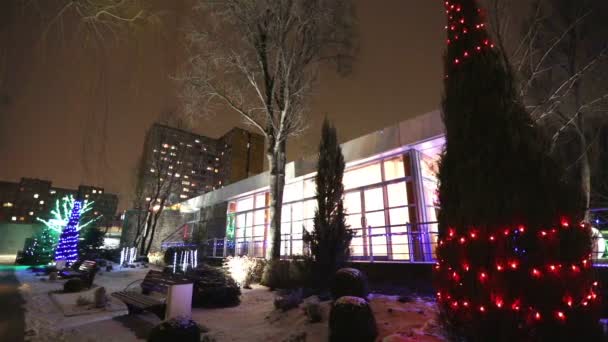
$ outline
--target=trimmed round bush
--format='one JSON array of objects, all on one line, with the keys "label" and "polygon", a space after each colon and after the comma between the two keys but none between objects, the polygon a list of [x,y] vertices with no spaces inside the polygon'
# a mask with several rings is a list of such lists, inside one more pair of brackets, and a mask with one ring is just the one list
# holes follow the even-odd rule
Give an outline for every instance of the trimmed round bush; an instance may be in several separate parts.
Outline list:
[{"label": "trimmed round bush", "polygon": [[213,267],[206,265],[200,265],[196,270],[192,270],[187,273],[187,277],[194,282],[193,295],[193,307],[229,307],[239,305],[240,301],[241,290],[237,284],[227,272],[221,268],[217,267]]},{"label": "trimmed round bush", "polygon": [[367,301],[363,298],[351,296],[344,296],[335,301],[331,307],[329,323],[330,342],[349,341],[368,342],[373,342],[378,334],[375,319],[372,311]]},{"label": "trimmed round bush", "polygon": [[196,323],[190,319],[183,319],[175,318],[163,322],[154,327],[149,334],[147,341],[150,342],[174,342],[178,341],[183,342],[200,342],[201,329]]},{"label": "trimmed round bush", "polygon": [[64,292],[68,293],[72,293],[79,292],[83,290],[87,287],[86,283],[82,280],[78,278],[72,278],[74,279],[70,279],[65,283],[64,284]]},{"label": "trimmed round bush", "polygon": [[354,296],[366,299],[369,292],[369,290],[367,279],[364,273],[359,270],[352,268],[342,268],[336,272],[334,281],[331,292],[333,298],[339,298],[345,296]]}]

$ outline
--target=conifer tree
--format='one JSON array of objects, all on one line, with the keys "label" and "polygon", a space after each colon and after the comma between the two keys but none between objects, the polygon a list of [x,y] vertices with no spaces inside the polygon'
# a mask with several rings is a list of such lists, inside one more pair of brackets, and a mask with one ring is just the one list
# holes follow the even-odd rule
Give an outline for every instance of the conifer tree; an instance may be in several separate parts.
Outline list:
[{"label": "conifer tree", "polygon": [[439,227],[440,237],[437,255],[436,284],[443,325],[454,341],[536,341],[591,340],[597,336],[596,310],[598,302],[596,284],[592,279],[590,227],[579,223],[583,210],[580,192],[562,181],[563,170],[547,156],[545,142],[516,95],[511,72],[501,59],[487,33],[482,13],[475,0],[446,0],[448,47],[445,56],[445,71],[443,113],[447,141],[439,172]]},{"label": "conifer tree", "polygon": [[27,239],[25,245],[23,263],[31,265],[41,265],[46,264],[52,261],[54,256],[55,248],[58,238],[57,233],[48,227],[44,227],[41,231],[37,232],[31,239]]},{"label": "conifer tree", "polygon": [[338,143],[336,130],[326,118],[322,128],[321,141],[319,147],[316,181],[316,190],[317,210],[315,211],[313,232],[304,234],[304,241],[309,245],[314,261],[315,272],[314,273],[316,285],[322,290],[327,289],[337,269],[344,265],[350,254],[349,246],[353,235],[346,225],[343,198],[344,189],[342,183],[345,164],[340,145]]}]

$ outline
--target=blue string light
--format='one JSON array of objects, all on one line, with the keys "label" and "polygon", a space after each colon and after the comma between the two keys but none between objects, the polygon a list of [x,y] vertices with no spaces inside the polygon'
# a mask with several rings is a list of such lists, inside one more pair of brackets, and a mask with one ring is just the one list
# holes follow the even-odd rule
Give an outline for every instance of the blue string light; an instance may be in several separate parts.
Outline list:
[{"label": "blue string light", "polygon": [[63,230],[60,236],[55,255],[55,261],[64,261],[68,264],[72,264],[78,260],[78,244],[79,234],[77,229],[81,214],[82,202],[83,201],[77,200],[74,203],[70,217],[67,225]]}]

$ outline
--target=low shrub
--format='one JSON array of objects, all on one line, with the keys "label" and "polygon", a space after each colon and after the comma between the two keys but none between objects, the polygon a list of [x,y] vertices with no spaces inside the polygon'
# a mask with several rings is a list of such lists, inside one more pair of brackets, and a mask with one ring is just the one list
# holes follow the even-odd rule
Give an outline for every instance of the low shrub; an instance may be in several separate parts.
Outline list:
[{"label": "low shrub", "polygon": [[194,282],[193,295],[193,306],[198,307],[226,307],[235,306],[240,303],[240,296],[241,292],[239,287],[229,274],[224,269],[217,267],[213,267],[202,264],[197,269],[188,271],[185,275]]},{"label": "low shrub", "polygon": [[369,293],[369,288],[367,279],[364,273],[359,270],[352,268],[342,268],[336,272],[333,285],[331,291],[334,299],[346,296],[353,296],[362,298],[366,298]]},{"label": "low shrub", "polygon": [[232,256],[225,258],[223,265],[224,270],[226,270],[236,282],[240,286],[245,288],[249,288],[251,283],[252,276],[256,263],[255,258],[251,258],[247,256],[239,256],[231,257]]},{"label": "low shrub", "polygon": [[264,270],[262,280],[262,284],[273,289],[279,288],[283,289],[306,288],[314,287],[311,281],[312,277],[312,268],[313,262],[308,258],[298,258],[291,260],[274,260],[268,261]]},{"label": "low shrub", "polygon": [[64,292],[67,293],[74,293],[79,292],[83,290],[87,287],[86,283],[82,280],[78,278],[72,278],[74,279],[70,279],[65,283],[64,284]]},{"label": "low shrub", "polygon": [[367,301],[363,298],[351,296],[344,296],[336,300],[331,307],[329,322],[330,337],[329,342],[353,341],[368,342],[373,342],[378,334],[376,323],[372,310]]},{"label": "low shrub", "polygon": [[175,318],[163,322],[154,327],[149,334],[147,341],[150,342],[173,342],[177,341],[184,342],[199,342],[201,338],[201,329],[193,320],[186,318]]},{"label": "low shrub", "polygon": [[314,323],[321,322],[323,318],[322,311],[321,307],[319,302],[307,302],[304,307],[304,311],[310,323]]},{"label": "low shrub", "polygon": [[274,305],[275,309],[281,310],[284,312],[290,310],[299,306],[303,299],[303,293],[302,289],[298,289],[293,291],[285,291],[276,296],[274,300]]}]

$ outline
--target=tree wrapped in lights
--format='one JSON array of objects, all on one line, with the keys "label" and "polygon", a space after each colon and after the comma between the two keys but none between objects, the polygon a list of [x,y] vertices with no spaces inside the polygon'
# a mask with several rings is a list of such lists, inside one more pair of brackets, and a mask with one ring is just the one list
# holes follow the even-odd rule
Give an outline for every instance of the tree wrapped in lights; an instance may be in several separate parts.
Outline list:
[{"label": "tree wrapped in lights", "polygon": [[446,13],[448,18],[443,110],[447,141],[439,172],[439,200],[441,207],[439,218],[440,241],[437,252],[436,279],[437,294],[444,326],[454,341],[516,341],[591,340],[597,337],[597,283],[592,279],[590,226],[579,223],[583,210],[580,192],[561,181],[563,172],[546,154],[544,139],[515,94],[511,70],[504,64],[487,33],[482,13],[474,0],[445,1]]},{"label": "tree wrapped in lights", "polygon": [[[51,212],[51,218],[47,219],[43,219],[37,216],[36,220],[43,223],[46,227],[58,235],[61,233],[68,223],[76,201],[74,197],[72,195],[61,198],[61,200],[57,199],[55,203],[55,207]],[[82,203],[81,214],[81,218],[83,218],[93,209],[94,201],[85,201]],[[103,215],[99,215],[91,218],[83,223],[79,221],[76,230],[79,231],[100,219]]]},{"label": "tree wrapped in lights", "polygon": [[77,229],[81,214],[82,204],[83,202],[79,200],[75,200],[72,209],[68,223],[61,233],[55,253],[55,261],[66,261],[67,264],[72,264],[78,260],[78,240],[79,234]]}]

